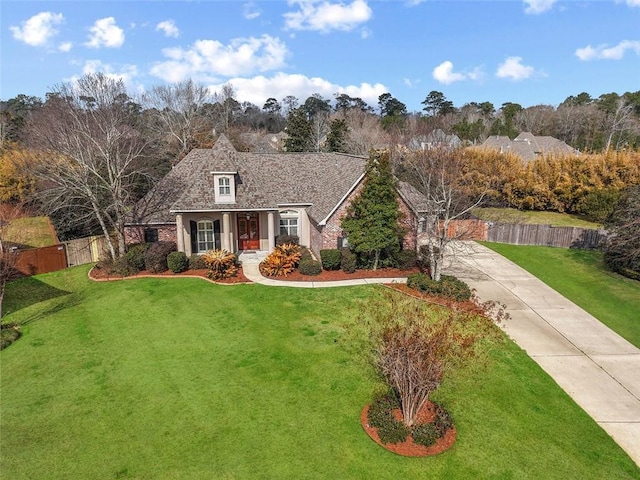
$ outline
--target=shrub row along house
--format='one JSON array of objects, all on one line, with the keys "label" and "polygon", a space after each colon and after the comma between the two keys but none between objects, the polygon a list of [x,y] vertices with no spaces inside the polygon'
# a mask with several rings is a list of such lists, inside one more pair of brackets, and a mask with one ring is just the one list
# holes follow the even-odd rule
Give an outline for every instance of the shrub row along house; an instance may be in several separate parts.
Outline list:
[{"label": "shrub row along house", "polygon": [[[237,151],[225,136],[221,135],[212,149],[194,149],[179,163],[134,207],[125,230],[127,244],[148,241],[173,241],[187,256],[215,249],[223,249],[238,253],[245,251],[272,251],[278,235],[295,235],[317,255],[321,249],[340,248],[346,244],[341,226],[341,220],[348,206],[362,187],[367,158],[337,153],[254,153]],[[406,231],[402,248],[415,250],[420,221],[426,210],[426,198],[408,183],[398,182],[398,204],[403,215],[402,224]]]}]

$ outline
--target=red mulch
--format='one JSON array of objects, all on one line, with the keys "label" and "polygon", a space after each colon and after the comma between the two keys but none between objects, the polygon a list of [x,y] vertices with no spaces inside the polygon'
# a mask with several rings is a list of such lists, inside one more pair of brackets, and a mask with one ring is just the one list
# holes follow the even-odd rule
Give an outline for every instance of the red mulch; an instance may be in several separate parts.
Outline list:
[{"label": "red mulch", "polygon": [[94,267],[89,271],[89,277],[96,281],[106,281],[127,279],[156,277],[154,278],[174,278],[178,277],[195,278],[203,278],[214,283],[221,284],[233,284],[250,283],[252,282],[243,275],[242,267],[238,267],[236,276],[225,279],[212,281],[208,278],[206,269],[198,270],[189,270],[176,274],[170,271],[160,273],[152,274],[147,271],[142,271],[138,274],[125,277],[113,274],[109,274],[105,271]]},{"label": "red mulch", "polygon": [[324,270],[318,275],[303,275],[297,270],[291,273],[286,276],[270,277],[278,280],[287,281],[307,281],[311,282],[334,281],[373,278],[402,278],[406,277],[410,274],[420,272],[418,268],[404,270],[395,268],[383,268],[376,270],[357,270],[353,273],[346,273],[341,270]]},{"label": "red mulch", "polygon": [[[368,424],[368,417],[369,405],[365,405],[360,417],[361,423],[365,431],[377,444],[390,451],[399,455],[412,457],[433,456],[448,450],[456,442],[456,432],[455,428],[448,429],[444,436],[438,439],[435,444],[428,447],[414,443],[413,438],[409,435],[404,442],[392,444],[383,444],[378,436],[377,429]],[[427,401],[419,413],[418,416],[420,422],[427,423],[431,422],[435,417],[434,407],[432,403]],[[394,415],[402,417],[400,411],[394,411]]]}]

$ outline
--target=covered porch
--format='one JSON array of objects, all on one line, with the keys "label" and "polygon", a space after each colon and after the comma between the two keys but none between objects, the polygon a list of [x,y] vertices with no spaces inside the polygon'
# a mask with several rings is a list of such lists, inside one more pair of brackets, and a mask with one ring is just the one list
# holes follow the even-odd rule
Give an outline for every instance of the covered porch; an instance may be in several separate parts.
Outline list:
[{"label": "covered porch", "polygon": [[260,209],[236,211],[180,212],[176,212],[176,241],[178,250],[184,252],[187,256],[205,252],[209,250],[222,249],[235,253],[250,252],[271,252],[275,246],[277,236],[283,234],[299,236],[301,244],[309,245],[308,222],[305,210],[299,208],[295,210],[284,208],[277,210]]}]

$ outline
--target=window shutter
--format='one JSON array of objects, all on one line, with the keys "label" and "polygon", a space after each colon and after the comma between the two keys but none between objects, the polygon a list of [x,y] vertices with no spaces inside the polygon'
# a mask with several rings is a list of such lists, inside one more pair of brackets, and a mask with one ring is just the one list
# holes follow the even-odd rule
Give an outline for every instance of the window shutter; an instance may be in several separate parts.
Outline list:
[{"label": "window shutter", "polygon": [[192,254],[198,253],[197,232],[197,223],[194,221],[190,221],[190,232],[191,250]]},{"label": "window shutter", "polygon": [[220,220],[216,220],[213,222],[214,236],[214,243],[215,249],[221,249],[221,235]]}]

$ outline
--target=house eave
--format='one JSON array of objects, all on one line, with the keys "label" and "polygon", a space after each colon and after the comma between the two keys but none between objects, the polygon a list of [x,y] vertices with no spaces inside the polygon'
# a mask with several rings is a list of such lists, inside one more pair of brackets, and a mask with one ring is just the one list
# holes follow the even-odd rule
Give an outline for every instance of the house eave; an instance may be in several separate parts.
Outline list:
[{"label": "house eave", "polygon": [[325,218],[318,223],[319,226],[324,226],[329,219],[337,210],[354,190],[364,177],[365,173],[363,172],[353,185],[334,207]]}]

